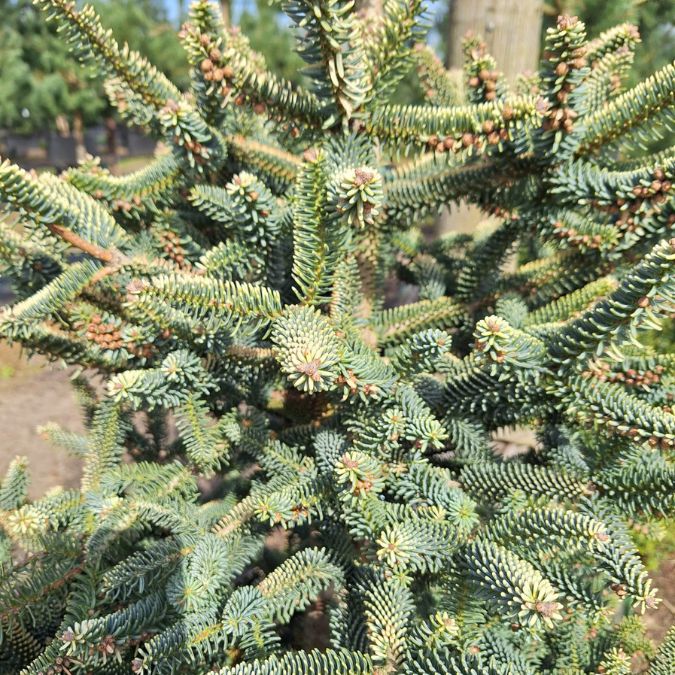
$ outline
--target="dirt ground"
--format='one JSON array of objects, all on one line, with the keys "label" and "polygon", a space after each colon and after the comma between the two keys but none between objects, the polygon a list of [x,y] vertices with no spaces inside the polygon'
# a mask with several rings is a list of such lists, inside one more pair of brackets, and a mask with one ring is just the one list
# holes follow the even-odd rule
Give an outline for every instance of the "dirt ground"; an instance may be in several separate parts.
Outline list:
[{"label": "dirt ground", "polygon": [[4,430],[0,437],[0,475],[4,475],[10,461],[17,455],[26,456],[29,460],[31,480],[29,492],[31,497],[38,497],[50,488],[57,486],[71,487],[79,485],[80,463],[63,450],[52,445],[38,434],[37,427],[54,421],[71,431],[83,431],[83,426],[80,411],[69,380],[70,371],[37,356],[27,361],[18,348],[0,344],[0,429]]},{"label": "dirt ground", "polygon": [[663,561],[656,571],[650,574],[654,586],[658,589],[661,602],[656,610],[645,613],[645,622],[649,637],[660,643],[670,627],[675,624],[675,556]]}]

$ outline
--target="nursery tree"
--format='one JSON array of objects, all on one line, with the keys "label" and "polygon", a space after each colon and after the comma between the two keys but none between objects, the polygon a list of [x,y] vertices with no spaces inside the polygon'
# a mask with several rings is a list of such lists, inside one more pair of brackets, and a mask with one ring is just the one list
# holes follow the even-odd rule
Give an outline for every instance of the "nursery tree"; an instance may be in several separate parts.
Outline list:
[{"label": "nursery tree", "polygon": [[[43,432],[84,461],[81,489],[52,491],[37,501],[26,500],[27,463],[18,457],[0,486],[4,566],[0,583],[0,657],[6,673],[332,673],[629,673],[633,656],[651,659],[652,674],[671,673],[674,634],[655,657],[638,616],[659,602],[631,537],[635,530],[655,536],[673,511],[675,418],[672,412],[674,357],[641,346],[640,331],[657,329],[674,311],[673,151],[646,157],[641,145],[673,120],[675,66],[669,65],[632,89],[618,93],[614,78],[640,38],[625,24],[588,43],[581,20],[563,15],[548,33],[540,72],[510,91],[480,40],[467,42],[464,88],[419,43],[425,23],[420,2],[387,1],[383,21],[366,33],[349,2],[290,0],[285,10],[298,27],[299,52],[308,65],[306,89],[272,75],[241,33],[222,27],[217,4],[197,0],[180,35],[192,66],[191,93],[184,95],[140,55],[118,46],[91,8],[77,9],[69,0],[37,0],[80,58],[96,65],[120,114],[156,134],[167,150],[138,173],[115,178],[93,159],[60,175],[32,175],[5,161],[0,168],[0,193],[24,226],[3,225],[0,252],[20,300],[1,315],[4,338],[83,369],[75,379],[90,429],[82,436],[50,424]],[[480,206],[499,223],[477,233],[425,241],[420,227],[446,203],[462,198]],[[490,443],[494,431],[525,424],[537,432],[537,446],[508,458]],[[415,61],[430,100],[418,106],[394,106],[387,99]],[[84,375],[99,373],[108,381],[104,389],[89,384]],[[404,305],[402,287],[419,295]]]},{"label": "nursery tree", "polygon": [[[57,117],[61,116],[72,126],[96,122],[109,108],[99,82],[93,80],[91,69],[82,67],[69,52],[68,48],[53,26],[48,25],[41,14],[29,0],[10,2],[3,0],[0,4],[2,15],[0,51],[0,126],[20,131],[40,131],[53,126]],[[145,0],[107,2],[100,0],[97,7],[116,36],[151,59],[161,60],[163,72],[170,74],[181,88],[187,87],[187,63],[175,32],[167,22],[156,2]]]},{"label": "nursery tree", "polygon": [[271,5],[265,0],[258,0],[254,3],[247,4],[239,19],[239,27],[247,37],[252,48],[264,57],[267,68],[277,75],[281,76],[298,84],[302,83],[303,75],[302,71],[303,61],[294,49],[294,41],[291,32],[281,28],[281,21],[287,22],[286,17],[277,6]]},{"label": "nursery tree", "polygon": [[67,125],[73,126],[74,119],[89,121],[101,113],[105,101],[87,81],[86,72],[69,53],[66,45],[46,23],[38,11],[26,0],[16,2],[1,2],[2,22],[0,29],[0,126],[18,131],[41,131],[54,126],[56,118],[60,116]]}]

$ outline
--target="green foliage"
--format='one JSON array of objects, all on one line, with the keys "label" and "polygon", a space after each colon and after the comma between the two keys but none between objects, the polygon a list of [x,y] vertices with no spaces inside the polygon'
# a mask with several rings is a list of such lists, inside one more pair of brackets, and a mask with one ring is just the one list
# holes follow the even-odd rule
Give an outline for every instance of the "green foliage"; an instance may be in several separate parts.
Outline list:
[{"label": "green foliage", "polygon": [[[67,46],[53,27],[48,26],[41,15],[29,0],[10,1],[0,2],[3,19],[0,34],[2,39],[0,49],[0,126],[23,131],[38,131],[53,126],[57,117],[62,116],[72,124],[74,117],[78,116],[86,123],[97,122],[102,114],[109,111],[103,91],[87,69],[81,67],[68,51]],[[186,62],[174,31],[167,21],[162,7],[153,0],[130,0],[118,1],[101,0],[95,5],[116,37],[155,61],[183,87],[187,84]]]},{"label": "green foliage", "polygon": [[675,660],[675,630],[671,628],[659,650],[652,667],[651,671],[652,675],[660,675],[668,673],[672,669],[672,665]]},{"label": "green foliage", "polygon": [[[637,28],[643,45],[635,55],[635,62],[631,73],[626,73],[629,85],[634,84],[673,59],[675,55],[675,39],[667,27],[672,17],[672,8],[667,0],[651,0],[647,3],[633,0],[548,0],[546,4],[545,24],[550,24],[557,14],[563,13],[574,14],[583,17],[588,29],[589,36],[593,38],[592,45],[597,45],[602,34],[606,32],[615,35],[627,26],[624,22],[629,22]],[[613,41],[615,46],[620,47],[622,43]],[[619,86],[617,81],[614,86]]]},{"label": "green foliage", "polygon": [[[0,672],[34,675],[49,673],[319,673],[372,674],[629,672],[632,654],[654,655],[638,616],[659,602],[636,546],[675,514],[674,357],[640,342],[670,322],[674,310],[673,149],[649,155],[638,146],[673,116],[672,65],[620,95],[613,83],[625,73],[638,36],[625,24],[588,44],[582,22],[562,16],[548,34],[541,70],[528,96],[513,96],[479,39],[469,40],[463,83],[416,45],[425,23],[420,4],[388,0],[381,22],[365,23],[349,2],[295,0],[287,5],[308,68],[301,83],[271,70],[242,33],[223,27],[216,4],[197,0],[181,33],[191,71],[187,94],[106,30],[94,11],[62,0],[38,0],[81,58],[96,65],[120,114],[147,127],[167,147],[145,169],[118,179],[90,160],[60,176],[34,176],[6,162],[0,165],[0,197],[19,219],[0,225],[0,258],[19,300],[0,315],[2,337],[105,378],[106,387],[94,388],[77,378],[89,428],[82,436],[49,424],[42,432],[85,463],[81,487],[27,500],[27,463],[17,458],[0,485]],[[482,208],[493,223],[475,233],[426,241],[420,229],[442,206],[463,199]],[[428,102],[411,107],[389,99],[416,62]],[[513,454],[491,442],[510,425],[527,426],[537,433],[536,446]],[[653,673],[667,672],[672,662],[672,635],[653,659]]]}]

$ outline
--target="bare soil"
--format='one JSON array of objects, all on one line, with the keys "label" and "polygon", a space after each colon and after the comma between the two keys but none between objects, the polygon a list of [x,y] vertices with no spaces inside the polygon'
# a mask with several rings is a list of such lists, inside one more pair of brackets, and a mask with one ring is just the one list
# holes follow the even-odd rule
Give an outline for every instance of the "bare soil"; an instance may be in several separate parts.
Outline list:
[{"label": "bare soil", "polygon": [[79,485],[80,462],[62,449],[53,446],[38,434],[37,427],[50,422],[57,422],[66,429],[77,432],[84,430],[80,410],[69,380],[72,371],[47,362],[44,358],[35,356],[28,361],[18,348],[0,344],[0,440],[0,476],[4,474],[11,460],[17,456],[26,456],[29,460],[31,480],[29,494],[31,498],[37,498],[51,488],[58,486],[73,487]]},{"label": "bare soil", "polygon": [[649,637],[659,643],[663,640],[670,627],[675,624],[675,558],[669,558],[661,563],[657,570],[650,574],[653,584],[658,590],[658,597],[662,599],[657,609],[647,612],[644,617]]}]

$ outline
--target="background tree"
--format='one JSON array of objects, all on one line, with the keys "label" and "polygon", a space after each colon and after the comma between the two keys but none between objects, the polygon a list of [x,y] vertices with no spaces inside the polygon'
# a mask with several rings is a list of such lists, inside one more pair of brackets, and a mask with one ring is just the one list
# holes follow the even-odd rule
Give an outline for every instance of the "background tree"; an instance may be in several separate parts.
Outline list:
[{"label": "background tree", "polygon": [[[3,19],[0,31],[0,126],[18,131],[39,131],[54,127],[61,116],[69,128],[81,129],[82,125],[96,122],[111,109],[100,84],[95,79],[95,73],[79,64],[53,26],[46,24],[39,12],[29,0],[14,2],[2,0],[1,8]],[[181,86],[187,86],[187,62],[173,28],[167,21],[163,5],[153,0],[104,0],[96,5],[117,38],[161,66]]]},{"label": "background tree", "polygon": [[99,92],[91,86],[85,71],[69,53],[67,47],[57,35],[53,27],[46,25],[38,11],[26,0],[16,2],[5,2],[2,11],[3,20],[0,29],[0,98],[3,102],[1,108],[0,127],[8,127],[19,131],[42,130],[54,127],[60,115],[69,127],[76,119],[89,121],[98,117],[106,106]]},{"label": "background tree", "polygon": [[231,26],[231,0],[219,0],[220,9],[223,22],[225,26]]},{"label": "background tree", "polygon": [[288,21],[276,4],[271,4],[266,0],[256,0],[254,4],[246,6],[239,19],[239,26],[241,30],[248,38],[253,49],[264,56],[266,62],[272,72],[298,84],[304,81],[303,70],[305,65],[295,50],[295,43],[292,35],[286,26]]}]

